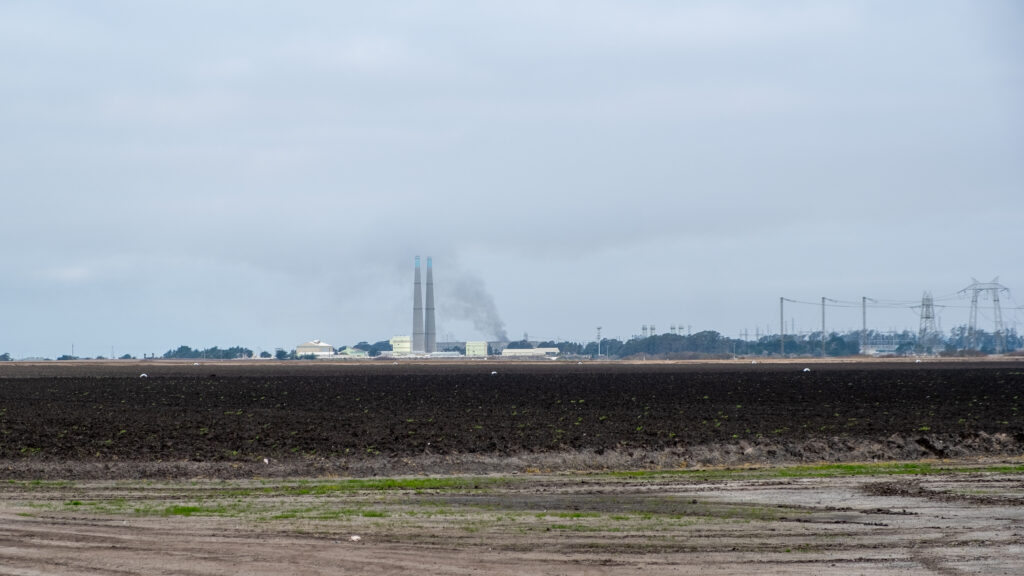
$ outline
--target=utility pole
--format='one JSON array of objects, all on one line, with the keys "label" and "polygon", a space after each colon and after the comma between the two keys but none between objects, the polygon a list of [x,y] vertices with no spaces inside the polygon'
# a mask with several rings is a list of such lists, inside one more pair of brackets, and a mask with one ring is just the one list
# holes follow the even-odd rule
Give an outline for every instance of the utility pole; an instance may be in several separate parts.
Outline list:
[{"label": "utility pole", "polygon": [[868,301],[873,303],[877,300],[862,295],[862,326],[861,337],[860,352],[862,355],[867,347],[867,339],[866,316],[866,305]]},{"label": "utility pole", "polygon": [[600,357],[601,355],[601,330],[602,328],[603,327],[599,326],[596,328],[597,332],[597,356]]},{"label": "utility pole", "polygon": [[780,355],[784,357],[784,340],[785,334],[784,311],[784,304],[785,298],[780,296]]},{"label": "utility pole", "polygon": [[867,335],[866,326],[866,305],[867,297],[862,296],[862,326],[860,348],[860,353],[863,354],[863,352],[866,347],[866,333]]},{"label": "utility pole", "polygon": [[836,302],[836,300],[830,299],[822,296],[821,301],[822,324],[821,329],[821,356],[824,358],[826,355],[826,338],[825,315],[825,311],[826,301],[832,302]]}]

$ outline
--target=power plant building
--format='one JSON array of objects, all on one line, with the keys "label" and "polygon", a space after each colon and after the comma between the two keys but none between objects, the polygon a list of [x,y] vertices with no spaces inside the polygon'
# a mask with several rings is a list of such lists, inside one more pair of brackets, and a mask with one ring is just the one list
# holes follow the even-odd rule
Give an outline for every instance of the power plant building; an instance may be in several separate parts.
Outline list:
[{"label": "power plant building", "polygon": [[465,345],[466,357],[486,357],[488,354],[488,343],[485,341],[467,341]]},{"label": "power plant building", "polygon": [[408,336],[396,336],[391,338],[389,342],[392,348],[392,355],[399,356],[412,354],[412,339]]}]

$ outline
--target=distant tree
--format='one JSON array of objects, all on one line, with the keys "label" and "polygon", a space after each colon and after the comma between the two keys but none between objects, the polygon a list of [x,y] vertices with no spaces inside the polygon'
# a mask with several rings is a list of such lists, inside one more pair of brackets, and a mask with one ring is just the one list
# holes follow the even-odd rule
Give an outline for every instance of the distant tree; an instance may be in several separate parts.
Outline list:
[{"label": "distant tree", "polygon": [[185,359],[196,359],[200,358],[211,359],[226,359],[249,358],[253,356],[252,350],[242,347],[236,346],[225,349],[221,349],[216,346],[203,350],[195,349],[182,345],[178,349],[167,351],[163,356],[164,358]]},{"label": "distant tree", "polygon": [[859,342],[855,339],[851,340],[843,337],[836,333],[832,333],[826,342],[826,356],[851,356],[859,353]]},{"label": "distant tree", "polygon": [[535,347],[531,344],[526,340],[522,340],[520,341],[511,342],[505,347],[508,349],[531,349]]},{"label": "distant tree", "polygon": [[272,358],[272,356],[269,352],[265,351],[262,351],[259,356],[260,358],[267,359]]},{"label": "distant tree", "polygon": [[175,350],[169,350],[163,354],[164,358],[188,359],[201,358],[201,353],[197,350],[193,350],[190,346],[182,345]]},{"label": "distant tree", "polygon": [[1024,348],[1024,339],[1017,333],[1015,327],[1008,330],[1006,337],[1006,347],[1007,351],[1014,351]]},{"label": "distant tree", "polygon": [[557,348],[561,354],[580,354],[583,349],[583,345],[578,343],[562,341],[564,342],[546,341],[538,343],[537,348]]},{"label": "distant tree", "polygon": [[389,341],[385,340],[383,341],[379,341],[372,344],[368,344],[365,342],[361,342],[354,347],[368,352],[369,356],[374,357],[379,356],[384,351],[391,351],[392,347]]},{"label": "distant tree", "polygon": [[278,348],[275,352],[275,358],[278,360],[284,360],[289,359],[289,353],[283,349]]},{"label": "distant tree", "polygon": [[895,349],[894,354],[898,356],[904,356],[910,354],[914,350],[915,346],[914,342],[907,341],[899,344]]},{"label": "distant tree", "polygon": [[597,342],[590,342],[581,350],[582,354],[594,357],[598,355],[599,350],[602,357],[619,357],[623,351],[624,343],[616,339],[602,339],[600,343],[600,350]]},{"label": "distant tree", "polygon": [[57,360],[61,361],[70,360],[78,360],[79,358],[80,357],[69,355],[62,355],[57,358]]},{"label": "distant tree", "polygon": [[120,357],[119,358],[119,359],[124,360],[131,360],[135,358],[129,354],[125,354]]},{"label": "distant tree", "polygon": [[[251,349],[238,346],[234,346],[222,351],[221,359],[246,359],[251,358],[255,355]],[[207,357],[211,357],[208,354]]]},{"label": "distant tree", "polygon": [[582,344],[574,342],[562,341],[564,342],[546,342],[541,344],[540,347],[551,347],[558,348],[561,354],[582,354],[584,347]]},{"label": "distant tree", "polygon": [[9,353],[2,353],[4,354],[0,354],[0,361],[13,361],[13,359]]}]

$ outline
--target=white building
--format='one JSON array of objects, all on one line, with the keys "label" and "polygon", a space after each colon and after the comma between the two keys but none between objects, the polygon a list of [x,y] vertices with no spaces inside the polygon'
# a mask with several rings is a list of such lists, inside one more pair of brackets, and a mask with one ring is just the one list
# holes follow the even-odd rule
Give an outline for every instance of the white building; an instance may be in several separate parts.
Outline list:
[{"label": "white building", "polygon": [[408,336],[394,336],[389,341],[392,348],[392,355],[397,356],[408,355],[412,354],[412,339]]},{"label": "white building", "polygon": [[535,357],[556,356],[560,353],[558,348],[533,348],[517,349],[507,348],[501,351],[501,357]]},{"label": "white building", "polygon": [[486,357],[488,354],[488,345],[486,341],[467,341],[465,345],[466,355],[468,357]]},{"label": "white building", "polygon": [[319,340],[314,340],[298,345],[296,348],[296,355],[299,357],[312,355],[319,358],[326,357],[330,357],[334,355],[334,347]]}]

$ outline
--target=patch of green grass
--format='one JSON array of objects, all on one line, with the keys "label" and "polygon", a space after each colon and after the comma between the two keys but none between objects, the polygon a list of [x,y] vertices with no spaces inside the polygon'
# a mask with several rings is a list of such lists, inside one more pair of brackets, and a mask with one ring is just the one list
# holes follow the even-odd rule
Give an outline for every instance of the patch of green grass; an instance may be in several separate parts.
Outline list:
[{"label": "patch of green grass", "polygon": [[452,491],[475,490],[485,490],[492,487],[511,483],[513,479],[501,477],[413,477],[409,478],[355,478],[324,482],[302,480],[293,484],[269,485],[251,488],[229,488],[214,491],[214,495],[220,497],[243,497],[257,495],[276,495],[289,496],[312,495],[324,495],[365,491],[415,491],[419,492],[431,490]]},{"label": "patch of green grass", "polygon": [[211,506],[191,505],[173,505],[164,508],[161,515],[166,516],[183,516],[187,517],[195,515],[200,516],[225,516],[236,515],[241,511],[224,505]]},{"label": "patch of green grass", "polygon": [[600,517],[600,514],[595,512],[562,512],[560,513],[550,514],[550,516],[561,518],[577,519],[580,518],[591,518]]},{"label": "patch of green grass", "polygon": [[353,509],[347,508],[349,509],[338,509],[322,511],[308,516],[308,518],[318,520],[335,520],[341,518],[349,518],[361,514],[362,510]]}]

